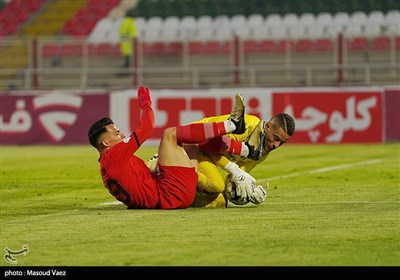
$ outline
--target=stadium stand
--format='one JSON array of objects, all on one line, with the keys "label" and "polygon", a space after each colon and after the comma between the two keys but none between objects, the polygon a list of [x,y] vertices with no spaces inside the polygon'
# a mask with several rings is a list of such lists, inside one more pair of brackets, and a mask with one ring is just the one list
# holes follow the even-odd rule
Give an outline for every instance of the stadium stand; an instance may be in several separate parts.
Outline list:
[{"label": "stadium stand", "polygon": [[[17,70],[29,66],[29,49],[26,42],[21,41],[22,37],[39,38],[38,50],[40,67],[112,67],[118,68],[120,64],[118,27],[122,19],[126,14],[135,18],[140,63],[145,68],[180,66],[188,67],[207,66],[233,66],[235,48],[239,50],[239,57],[245,66],[280,65],[305,65],[325,63],[334,63],[338,34],[344,34],[345,59],[349,62],[365,64],[371,62],[397,64],[400,50],[400,1],[388,0],[340,0],[328,2],[324,0],[234,0],[84,0],[78,1],[56,0],[3,0],[3,7],[1,11],[1,37],[18,37],[2,42],[1,67]],[[8,59],[2,60],[6,57],[20,57],[16,60]],[[239,39],[239,48],[235,44],[235,38]],[[11,19],[7,15],[17,15]],[[29,5],[21,5],[22,1]]]}]

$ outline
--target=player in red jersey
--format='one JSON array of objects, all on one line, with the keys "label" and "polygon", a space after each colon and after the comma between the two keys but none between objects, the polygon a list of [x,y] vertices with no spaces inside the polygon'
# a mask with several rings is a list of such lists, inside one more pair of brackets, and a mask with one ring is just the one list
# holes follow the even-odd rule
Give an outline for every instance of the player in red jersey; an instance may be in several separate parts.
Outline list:
[{"label": "player in red jersey", "polygon": [[141,113],[138,127],[128,138],[122,133],[109,117],[105,117],[95,122],[88,131],[89,143],[100,152],[100,171],[104,185],[115,198],[126,205],[128,209],[180,209],[189,207],[194,201],[198,179],[197,172],[198,165],[197,158],[198,149],[197,144],[228,133],[241,134],[245,130],[243,98],[237,93],[234,107],[229,118],[223,122],[202,123],[173,127],[165,129],[162,135],[158,151],[158,165],[159,173],[153,174],[142,159],[134,155],[139,148],[150,136],[154,128],[155,120],[149,89],[142,86],[138,88],[138,100]]}]

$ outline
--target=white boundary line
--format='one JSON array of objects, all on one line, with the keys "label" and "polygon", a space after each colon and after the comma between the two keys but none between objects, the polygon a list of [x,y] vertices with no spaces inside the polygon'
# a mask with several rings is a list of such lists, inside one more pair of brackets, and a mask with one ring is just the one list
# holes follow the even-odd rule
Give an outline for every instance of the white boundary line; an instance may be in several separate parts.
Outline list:
[{"label": "white boundary line", "polygon": [[307,174],[311,174],[327,172],[335,170],[350,168],[357,166],[363,165],[376,164],[382,161],[383,160],[377,159],[373,159],[375,160],[370,160],[354,163],[352,163],[340,165],[328,167],[312,170],[302,172],[298,172],[285,175],[278,176],[262,179],[257,180],[257,182],[264,182],[282,179],[299,176]]},{"label": "white boundary line", "polygon": [[400,201],[337,201],[335,202],[267,202],[262,204],[266,204],[283,205],[292,204],[396,204],[400,203]]}]

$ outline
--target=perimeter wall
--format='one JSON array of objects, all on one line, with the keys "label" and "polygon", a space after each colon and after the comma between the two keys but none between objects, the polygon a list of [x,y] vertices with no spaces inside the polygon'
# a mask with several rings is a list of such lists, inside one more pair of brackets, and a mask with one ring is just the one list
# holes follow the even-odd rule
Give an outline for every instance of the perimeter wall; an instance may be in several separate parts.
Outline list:
[{"label": "perimeter wall", "polygon": [[[292,115],[296,121],[296,134],[291,138],[290,143],[324,143],[328,144],[347,143],[383,143],[400,141],[400,86],[393,87],[329,87],[275,88],[201,89],[163,89],[151,90],[153,105],[156,116],[156,125],[152,135],[146,144],[158,144],[161,133],[167,127],[186,124],[204,117],[230,113],[235,91],[242,93],[246,102],[246,112],[267,120],[279,112],[286,112]],[[103,116],[110,116],[121,130],[128,136],[136,127],[140,112],[137,103],[136,88],[116,91],[65,91],[61,90],[45,91],[13,91],[0,93],[0,145],[27,145],[88,144],[87,131],[92,123]]]}]

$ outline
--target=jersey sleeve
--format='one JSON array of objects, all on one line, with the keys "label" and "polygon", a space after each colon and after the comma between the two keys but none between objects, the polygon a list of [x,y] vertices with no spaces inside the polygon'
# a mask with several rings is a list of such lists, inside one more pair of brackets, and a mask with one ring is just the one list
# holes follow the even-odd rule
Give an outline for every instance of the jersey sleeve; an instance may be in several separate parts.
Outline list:
[{"label": "jersey sleeve", "polygon": [[132,137],[135,133],[138,142],[138,146],[139,146],[148,139],[153,131],[155,123],[155,118],[153,110],[150,106],[145,106],[147,107],[142,108],[142,111],[140,120],[138,128],[132,133]]},{"label": "jersey sleeve", "polygon": [[113,148],[113,155],[117,161],[124,161],[128,160],[150,136],[154,128],[155,121],[154,112],[150,106],[143,107],[137,130],[133,131],[131,135]]}]

